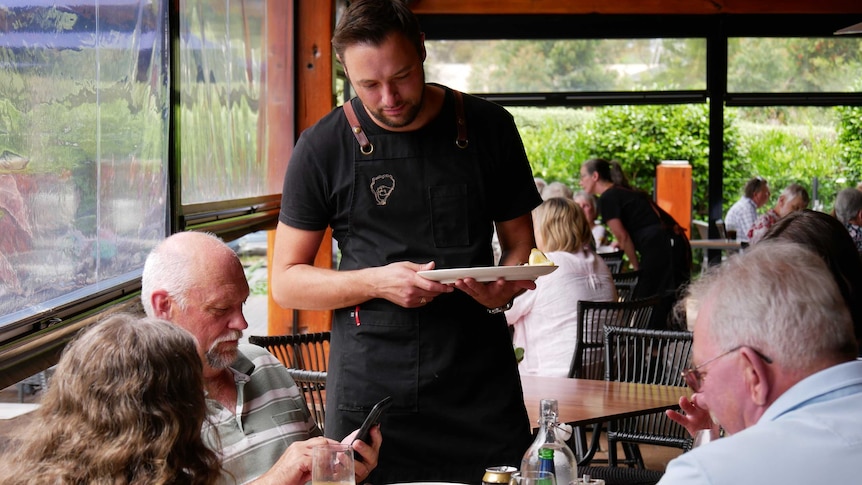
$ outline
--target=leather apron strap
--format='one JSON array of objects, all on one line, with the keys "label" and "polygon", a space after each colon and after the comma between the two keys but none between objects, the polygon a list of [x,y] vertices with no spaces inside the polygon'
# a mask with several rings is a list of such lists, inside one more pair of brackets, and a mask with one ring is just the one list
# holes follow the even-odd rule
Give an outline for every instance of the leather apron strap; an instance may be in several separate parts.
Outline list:
[{"label": "leather apron strap", "polygon": [[467,148],[469,141],[467,137],[467,130],[466,119],[464,109],[463,96],[461,92],[457,90],[452,90],[455,97],[456,127],[457,125],[458,135],[455,144],[460,148]]},{"label": "leather apron strap", "polygon": [[[357,117],[351,100],[343,104],[343,110],[353,133],[360,146],[360,151],[365,155],[369,155],[373,153],[374,147],[365,134]],[[455,141],[456,146],[463,149],[467,147],[469,143],[467,136],[467,126],[463,98],[463,94],[457,90],[452,90],[455,98],[455,109],[457,133],[457,137]]]},{"label": "leather apron strap", "polygon": [[360,151],[365,155],[369,155],[373,152],[374,148],[363,131],[355,112],[352,103],[352,99],[343,104],[343,110],[353,133],[360,146]]}]

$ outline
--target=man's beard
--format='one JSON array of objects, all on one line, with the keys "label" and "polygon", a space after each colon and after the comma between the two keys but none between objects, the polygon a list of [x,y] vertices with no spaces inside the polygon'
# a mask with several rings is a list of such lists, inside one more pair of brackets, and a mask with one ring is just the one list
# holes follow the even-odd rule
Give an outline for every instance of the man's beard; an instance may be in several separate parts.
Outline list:
[{"label": "man's beard", "polygon": [[242,332],[235,330],[228,334],[219,338],[210,346],[205,355],[208,365],[215,369],[224,369],[229,367],[235,360],[237,356],[237,347],[231,347],[228,351],[218,349],[218,345],[223,342],[239,340],[242,336]]},{"label": "man's beard", "polygon": [[398,120],[389,117],[384,114],[382,109],[369,111],[373,117],[381,123],[390,128],[401,128],[410,124],[416,119],[422,107],[424,95],[422,99],[421,97],[419,103],[410,106],[403,116]]},{"label": "man's beard", "polygon": [[388,117],[383,113],[383,109],[375,110],[368,110],[377,121],[390,128],[401,128],[410,125],[417,117],[423,106],[426,86],[425,83],[425,74],[423,68],[422,75],[422,89],[417,103],[410,106],[401,118],[401,121]]}]

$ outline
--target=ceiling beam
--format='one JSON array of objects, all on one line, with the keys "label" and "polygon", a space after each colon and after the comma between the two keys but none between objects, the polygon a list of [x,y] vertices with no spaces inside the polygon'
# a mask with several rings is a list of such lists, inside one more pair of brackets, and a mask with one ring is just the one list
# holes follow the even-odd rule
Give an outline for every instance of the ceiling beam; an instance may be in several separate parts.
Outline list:
[{"label": "ceiling beam", "polygon": [[855,0],[653,0],[457,0],[413,0],[409,3],[416,14],[679,14],[698,15],[721,14],[862,14],[862,1]]}]

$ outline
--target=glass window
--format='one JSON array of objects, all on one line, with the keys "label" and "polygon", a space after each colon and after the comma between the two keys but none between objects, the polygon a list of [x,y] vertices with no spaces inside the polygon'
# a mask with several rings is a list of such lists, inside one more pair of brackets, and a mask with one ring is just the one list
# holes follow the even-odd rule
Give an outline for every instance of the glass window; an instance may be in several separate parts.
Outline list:
[{"label": "glass window", "polygon": [[4,31],[0,38],[0,246],[0,327],[64,301],[83,297],[139,270],[146,252],[165,235],[168,90],[163,41],[166,27],[159,11],[163,2],[123,2],[109,8],[96,8],[98,1],[56,1],[4,7]]},{"label": "glass window", "polygon": [[705,39],[692,38],[680,39],[652,39],[550,40],[462,40],[426,41],[428,56],[425,64],[428,79],[470,93],[630,91],[657,90],[704,90],[706,86]]},{"label": "glass window", "polygon": [[182,163],[182,204],[210,202],[279,193],[281,188],[281,180],[268,184],[265,142],[263,88],[264,62],[266,58],[265,27],[266,0],[228,1],[219,2],[180,1],[180,64],[179,71],[181,98],[179,124],[179,139]]},{"label": "glass window", "polygon": [[728,43],[728,91],[740,93],[756,92],[765,93],[810,92],[862,92],[862,43],[862,39],[849,37],[828,38],[729,38]]}]

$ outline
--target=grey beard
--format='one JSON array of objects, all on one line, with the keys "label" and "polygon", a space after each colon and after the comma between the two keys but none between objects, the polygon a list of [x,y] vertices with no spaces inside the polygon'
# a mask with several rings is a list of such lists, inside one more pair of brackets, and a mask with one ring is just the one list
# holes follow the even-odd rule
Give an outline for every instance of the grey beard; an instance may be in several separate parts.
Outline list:
[{"label": "grey beard", "polygon": [[206,352],[205,356],[210,367],[214,369],[226,369],[232,364],[235,359],[236,355],[230,356],[220,353],[218,353],[214,348]]}]

